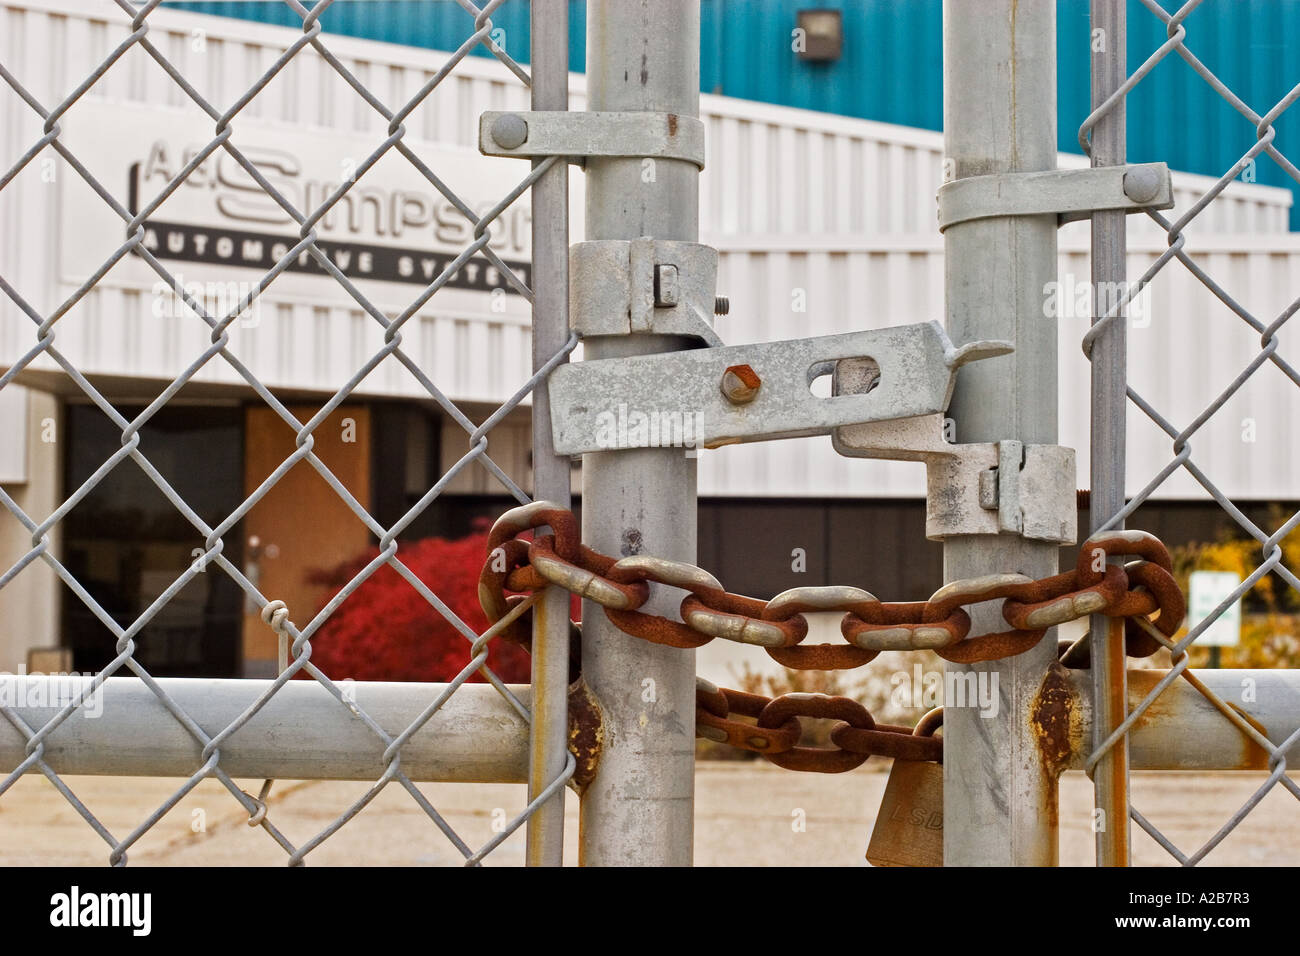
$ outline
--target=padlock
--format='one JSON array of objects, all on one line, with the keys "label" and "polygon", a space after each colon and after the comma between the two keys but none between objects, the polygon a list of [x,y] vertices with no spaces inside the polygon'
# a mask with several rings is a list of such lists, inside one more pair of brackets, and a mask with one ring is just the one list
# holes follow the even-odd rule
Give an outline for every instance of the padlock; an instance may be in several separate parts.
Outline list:
[{"label": "padlock", "polygon": [[[938,867],[943,865],[943,765],[937,762],[894,759],[865,857],[873,866],[899,866]],[[941,712],[930,712],[917,724],[916,733],[923,736],[932,733],[941,719]]]}]

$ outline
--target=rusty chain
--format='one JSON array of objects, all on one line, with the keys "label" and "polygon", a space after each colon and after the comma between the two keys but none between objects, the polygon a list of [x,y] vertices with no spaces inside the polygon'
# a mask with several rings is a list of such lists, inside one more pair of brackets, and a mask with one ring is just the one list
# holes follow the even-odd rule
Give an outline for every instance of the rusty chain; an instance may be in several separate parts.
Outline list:
[{"label": "rusty chain", "polygon": [[[1001,573],[947,583],[924,602],[883,602],[865,590],[847,586],[802,587],[788,590],[767,601],[728,592],[710,573],[696,566],[640,554],[615,560],[581,544],[575,514],[550,502],[540,501],[506,511],[490,529],[487,558],[479,579],[479,601],[491,623],[503,618],[527,593],[555,585],[597,604],[618,628],[631,636],[673,647],[696,648],[718,638],[761,647],[777,662],[794,669],[836,670],[866,665],[883,651],[927,649],[952,662],[970,663],[1014,656],[1035,647],[1051,627],[1094,614],[1126,618],[1126,654],[1139,659],[1152,655],[1161,645],[1134,620],[1141,617],[1167,638],[1174,636],[1187,608],[1173,575],[1169,552],[1157,538],[1143,531],[1104,531],[1084,542],[1073,570],[1036,580],[1018,573]],[[941,739],[933,735],[942,711],[930,713],[913,729],[877,724],[864,706],[848,698],[811,694],[789,694],[773,699],[699,682],[697,689],[697,735],[754,752],[787,769],[838,772],[853,769],[874,754],[908,760],[941,760]],[[803,645],[809,629],[804,613],[843,612],[840,630],[847,643]],[[689,591],[680,606],[680,621],[638,610],[648,600],[651,583]],[[972,637],[967,606],[1000,599],[1007,630]],[[802,717],[837,720],[830,737],[835,749],[799,747]],[[529,617],[523,614],[500,633],[527,648],[532,638]],[[1138,558],[1125,564],[1109,563],[1120,557]],[[518,537],[533,531],[532,541]]]},{"label": "rusty chain", "polygon": [[[852,770],[874,755],[914,761],[942,761],[942,739],[933,735],[942,721],[942,707],[927,713],[914,728],[877,723],[864,705],[850,698],[807,693],[790,693],[774,698],[716,686],[697,677],[697,737],[755,752],[776,765],[792,770],[834,773]],[[834,748],[799,747],[803,717],[836,720],[829,735]],[[733,714],[753,719],[753,723],[734,719]]]},{"label": "rusty chain", "polygon": [[[1126,652],[1133,658],[1149,657],[1160,645],[1131,619],[1159,613],[1152,626],[1169,638],[1175,634],[1185,614],[1185,600],[1173,576],[1170,555],[1160,540],[1145,531],[1105,531],[1083,543],[1075,569],[1037,580],[1015,573],[1002,573],[950,582],[923,602],[883,602],[865,590],[843,586],[798,587],[765,601],[727,592],[712,575],[696,566],[643,555],[614,559],[580,544],[576,519],[571,511],[541,500],[504,513],[489,532],[488,557],[479,580],[479,599],[490,622],[500,620],[522,597],[505,592],[532,592],[553,584],[600,605],[613,623],[626,633],[655,643],[684,648],[700,647],[716,638],[760,646],[777,662],[795,669],[843,669],[867,664],[882,651],[929,649],[951,662],[970,663],[1014,656],[1035,647],[1050,627],[1095,614],[1126,618]],[[840,630],[847,643],[802,645],[809,631],[804,613],[844,611]],[[651,582],[690,591],[681,603],[679,621],[637,610],[648,600]],[[1008,630],[971,637],[967,606],[1000,599]],[[503,633],[524,644],[531,629],[526,614]],[[524,542],[517,535],[549,525],[554,531]],[[1123,565],[1106,562],[1125,555],[1139,558]]]}]

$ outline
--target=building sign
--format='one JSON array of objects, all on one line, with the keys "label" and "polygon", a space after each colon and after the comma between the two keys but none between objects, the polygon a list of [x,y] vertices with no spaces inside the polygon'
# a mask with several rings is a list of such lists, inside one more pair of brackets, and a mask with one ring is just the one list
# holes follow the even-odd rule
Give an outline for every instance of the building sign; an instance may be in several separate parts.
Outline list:
[{"label": "building sign", "polygon": [[[358,178],[355,170],[384,138],[382,130],[370,135],[305,129],[236,117],[231,140],[289,205],[308,216],[346,181],[357,181],[314,226],[318,247],[332,265],[370,296],[366,283],[403,284],[407,290],[380,293],[395,308],[402,307],[442,273],[474,241],[473,222],[394,148]],[[214,267],[228,280],[232,270],[249,270],[238,278],[252,283],[292,250],[300,240],[299,223],[224,149],[218,148],[144,221],[144,245],[160,260],[186,264],[185,277],[211,278]],[[75,155],[91,155],[90,169],[133,214],[150,203],[213,137],[212,121],[108,103],[103,109],[81,111],[68,119],[66,137]],[[476,216],[492,208],[528,174],[528,163],[484,157],[475,150],[411,142],[416,154]],[[73,174],[63,205],[64,281],[79,282],[99,267],[124,235],[124,223]],[[490,225],[491,249],[523,282],[530,285],[530,205],[525,195]],[[315,257],[303,250],[270,287],[277,292],[339,300],[351,298]],[[480,253],[463,263],[443,288],[478,294],[477,310],[488,310],[481,294],[522,298],[496,265]],[[138,260],[130,270],[152,284],[158,276]]]},{"label": "building sign", "polygon": [[[154,220],[146,220],[144,244],[157,258],[255,269],[266,272],[292,250],[298,240],[278,235]],[[316,241],[317,248],[344,276],[428,285],[454,262],[455,253],[342,241]],[[480,255],[467,260],[447,282],[445,287],[490,292],[496,288],[508,293],[517,293],[494,263]],[[312,252],[302,250],[287,267],[287,271],[332,275]],[[529,262],[506,260],[506,264],[526,285],[531,283]]]}]

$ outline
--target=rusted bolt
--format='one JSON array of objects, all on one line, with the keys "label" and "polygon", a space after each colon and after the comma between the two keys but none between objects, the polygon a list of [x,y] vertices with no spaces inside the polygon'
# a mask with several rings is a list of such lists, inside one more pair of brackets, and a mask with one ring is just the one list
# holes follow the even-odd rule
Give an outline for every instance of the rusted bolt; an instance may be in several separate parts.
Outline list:
[{"label": "rusted bolt", "polygon": [[715,296],[714,314],[720,316],[724,316],[728,314],[730,306],[728,297],[724,296]]},{"label": "rusted bolt", "polygon": [[751,402],[756,396],[761,386],[761,379],[748,364],[728,367],[724,372],[721,382],[721,391],[726,398],[734,404],[745,404]]},{"label": "rusted bolt", "polygon": [[503,149],[516,149],[526,141],[528,133],[527,122],[521,117],[512,113],[506,113],[497,117],[493,122],[491,129],[491,138]]}]

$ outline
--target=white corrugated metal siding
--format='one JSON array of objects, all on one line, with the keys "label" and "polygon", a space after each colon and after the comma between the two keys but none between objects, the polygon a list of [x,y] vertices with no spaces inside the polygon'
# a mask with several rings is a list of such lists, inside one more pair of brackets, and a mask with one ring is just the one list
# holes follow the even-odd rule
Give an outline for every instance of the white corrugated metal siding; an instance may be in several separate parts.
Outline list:
[{"label": "white corrugated metal siding", "polygon": [[[701,181],[701,232],[721,250],[720,292],[732,297],[732,313],[717,324],[727,342],[773,340],[942,318],[942,243],[935,231],[934,191],[941,178],[942,138],[939,133],[703,95],[710,162]],[[1258,351],[1258,337],[1176,262],[1152,286],[1153,322],[1132,333],[1131,380],[1177,427],[1185,427]],[[257,326],[232,328],[232,348],[267,385],[332,392],[379,348],[380,326],[339,293],[324,299],[302,283],[280,282],[265,294]],[[87,373],[160,382],[176,375],[209,344],[206,326],[153,315],[151,281],[123,262],[56,326],[58,346]],[[1292,196],[1287,190],[1235,183],[1189,227],[1189,249],[1228,291],[1268,322],[1295,296],[1300,243],[1285,231]],[[504,315],[451,292],[439,294],[403,331],[405,349],[453,400],[499,403],[528,376],[528,311],[516,300]],[[920,465],[851,461],[834,456],[827,438],[723,449],[701,455],[700,490],[705,495],[918,496],[924,491]],[[1191,440],[1195,458],[1228,493],[1243,498],[1299,497],[1289,433],[1297,388],[1276,369],[1266,368]],[[43,313],[55,308],[84,276],[70,273],[62,256],[95,219],[98,201],[84,186],[44,182],[38,161],[0,194],[0,271]],[[0,57],[47,106],[66,94],[125,37],[121,12],[93,0],[0,0]],[[214,104],[230,105],[298,32],[160,9],[149,16],[150,38]],[[301,54],[234,120],[235,142],[254,131],[380,143],[387,125],[309,49]],[[484,109],[527,108],[527,92],[494,60],[467,59],[406,123],[415,150],[440,150],[462,174],[486,162],[476,152],[477,117]],[[70,141],[99,114],[147,107],[161,128],[207,120],[141,50],[131,50],[60,122]],[[406,100],[445,60],[445,54],[330,36],[329,48],[391,106]],[[1085,320],[1061,321],[1061,441],[1080,449],[1080,475],[1087,475],[1087,367],[1077,347]],[[1171,441],[1131,412],[1130,489],[1136,491],[1172,456]],[[0,158],[10,163],[41,135],[39,119],[7,89],[0,98]],[[34,344],[33,323],[6,299],[0,307],[0,357],[11,362]],[[421,388],[399,364],[389,360],[367,378],[357,394],[420,396]],[[1130,275],[1135,277],[1166,247],[1153,223],[1131,216]],[[1061,232],[1062,275],[1087,279],[1087,226],[1076,223]],[[1178,208],[1188,207],[1214,180],[1176,173]],[[378,306],[395,314],[419,291],[415,285],[375,292]],[[240,378],[218,358],[196,380],[239,385]],[[1164,496],[1198,494],[1187,476],[1166,484]],[[120,239],[120,226],[101,237],[105,256]],[[805,291],[807,311],[791,310],[794,289]],[[582,77],[574,77],[573,108],[583,107]],[[1062,155],[1061,166],[1084,166],[1082,157]],[[1282,353],[1300,356],[1284,330]],[[98,157],[92,147],[83,158],[94,171]],[[58,177],[76,177],[60,163]]]},{"label": "white corrugated metal siding", "polygon": [[[707,123],[708,160],[714,173],[701,179],[701,229],[710,236],[727,236],[850,234],[934,234],[936,227],[935,190],[942,181],[943,142],[942,133],[708,95],[701,97],[701,112]],[[1234,182],[1197,219],[1198,228],[1215,232],[1268,233],[1287,232],[1292,195],[1287,189]],[[1173,217],[1190,207],[1217,181],[1210,177],[1174,172],[1175,209],[1164,214]],[[1143,216],[1130,218],[1132,235],[1159,235],[1158,227]],[[1086,168],[1089,162],[1083,156],[1061,153],[1057,161],[1062,168]],[[1068,226],[1064,234],[1086,232],[1086,223]]]}]

